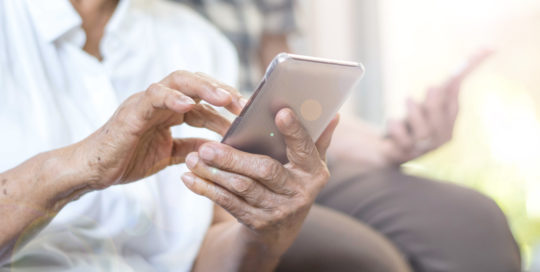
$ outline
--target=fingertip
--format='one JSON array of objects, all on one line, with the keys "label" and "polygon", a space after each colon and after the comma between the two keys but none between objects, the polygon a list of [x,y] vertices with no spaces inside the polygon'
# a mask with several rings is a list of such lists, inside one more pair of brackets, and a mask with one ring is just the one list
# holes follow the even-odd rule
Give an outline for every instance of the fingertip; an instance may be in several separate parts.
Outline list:
[{"label": "fingertip", "polygon": [[485,47],[487,48],[483,48],[478,51],[475,57],[481,61],[482,61],[488,58],[497,53],[497,50],[493,48],[489,47]]},{"label": "fingertip", "polygon": [[240,97],[239,102],[239,103],[241,107],[242,108],[243,108],[247,105],[248,101],[246,98]]},{"label": "fingertip", "polygon": [[334,117],[331,122],[335,122],[337,126],[338,123],[339,125],[339,123],[341,119],[341,116],[338,112]]},{"label": "fingertip", "polygon": [[338,125],[340,121],[340,115],[338,114],[336,114],[329,124],[328,127],[329,128],[330,128],[332,132],[335,130]]},{"label": "fingertip", "polygon": [[219,103],[224,103],[222,104],[227,105],[231,103],[232,101],[232,95],[226,90],[220,87],[217,87],[215,90],[216,97],[219,101]]},{"label": "fingertip", "polygon": [[291,109],[287,108],[282,108],[276,115],[275,122],[277,126],[281,129],[290,127],[294,122],[295,118],[294,114]]},{"label": "fingertip", "polygon": [[199,159],[198,157],[198,153],[196,152],[190,152],[186,157],[186,164],[189,169],[193,169],[196,165],[197,164]]},{"label": "fingertip", "polygon": [[181,177],[181,178],[185,185],[191,188],[194,184],[195,183],[195,179],[194,175],[190,172],[185,172]]},{"label": "fingertip", "polygon": [[208,162],[209,162],[213,161],[216,155],[215,149],[213,145],[210,143],[204,143],[199,149],[199,154],[202,159]]}]

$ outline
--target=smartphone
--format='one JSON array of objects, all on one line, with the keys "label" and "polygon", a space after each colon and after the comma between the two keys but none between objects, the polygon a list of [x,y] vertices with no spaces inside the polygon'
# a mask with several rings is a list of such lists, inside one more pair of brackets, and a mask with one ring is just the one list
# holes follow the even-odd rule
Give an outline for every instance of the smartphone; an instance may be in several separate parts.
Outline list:
[{"label": "smartphone", "polygon": [[364,67],[358,63],[281,53],[273,59],[257,89],[240,114],[234,121],[221,142],[243,151],[256,154],[268,155],[284,164],[288,162],[284,139],[275,125],[275,117],[278,111],[286,107],[292,109],[313,140],[316,141],[363,77]]}]

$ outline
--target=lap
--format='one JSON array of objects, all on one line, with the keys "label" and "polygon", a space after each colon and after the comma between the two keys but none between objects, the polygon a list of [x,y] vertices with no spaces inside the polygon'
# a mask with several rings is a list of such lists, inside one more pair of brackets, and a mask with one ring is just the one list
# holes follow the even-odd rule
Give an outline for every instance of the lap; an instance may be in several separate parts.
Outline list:
[{"label": "lap", "polygon": [[383,235],[400,250],[415,271],[519,271],[520,261],[519,251],[511,233],[504,215],[493,201],[477,192],[456,185],[405,175],[397,169],[386,169],[379,172],[374,172],[367,175],[352,175],[346,170],[340,173],[349,173],[345,177],[331,180],[329,184],[318,197],[317,203],[348,215],[365,224]]},{"label": "lap", "polygon": [[369,227],[352,218],[334,210],[315,205],[311,210],[296,241],[283,257],[277,271],[309,271],[313,272],[322,271],[354,271],[377,272],[410,271],[401,254],[387,239]]}]

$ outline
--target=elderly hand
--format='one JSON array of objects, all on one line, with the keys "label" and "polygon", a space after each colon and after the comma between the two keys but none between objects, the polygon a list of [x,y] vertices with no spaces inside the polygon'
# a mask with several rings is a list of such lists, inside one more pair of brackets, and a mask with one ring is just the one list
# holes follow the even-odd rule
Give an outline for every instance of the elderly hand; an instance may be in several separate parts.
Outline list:
[{"label": "elderly hand", "polygon": [[268,257],[282,254],[294,240],[316,196],[328,180],[329,174],[325,161],[325,153],[338,120],[334,119],[315,144],[311,138],[290,109],[283,109],[276,114],[275,123],[285,139],[289,162],[285,166],[267,156],[246,153],[220,143],[205,143],[195,152],[188,155],[186,163],[192,173],[186,173],[182,178],[187,187],[197,194],[205,196],[226,210],[240,222],[245,234],[270,249]]},{"label": "elderly hand", "polygon": [[213,108],[208,105],[197,103],[203,100],[215,106],[225,107],[234,114],[239,114],[245,102],[234,89],[214,80],[203,74],[178,71],[171,74],[158,83],[152,84],[146,91],[134,94],[123,103],[109,121],[101,128],[86,139],[76,145],[76,149],[81,159],[86,161],[90,160],[88,164],[93,176],[91,187],[95,189],[102,189],[114,184],[131,182],[150,175],[172,164],[182,163],[188,153],[198,149],[205,140],[192,138],[174,139],[171,134],[170,127],[184,123],[192,126],[206,128],[221,134],[225,133],[230,125],[229,121],[217,113]]}]

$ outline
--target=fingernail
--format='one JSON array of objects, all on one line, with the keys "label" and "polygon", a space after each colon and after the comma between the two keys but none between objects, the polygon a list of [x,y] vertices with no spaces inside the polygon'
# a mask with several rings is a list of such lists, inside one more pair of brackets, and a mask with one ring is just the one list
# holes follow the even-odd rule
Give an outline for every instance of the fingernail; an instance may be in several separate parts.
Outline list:
[{"label": "fingernail", "polygon": [[200,157],[204,160],[208,161],[212,161],[213,160],[215,156],[215,152],[213,148],[207,145],[204,145],[200,148],[199,153]]},{"label": "fingernail", "polygon": [[196,153],[189,153],[186,159],[186,165],[190,168],[191,168],[195,167],[198,161],[198,155],[197,157]]},{"label": "fingernail", "polygon": [[193,185],[195,181],[193,176],[192,175],[188,173],[184,173],[181,178],[182,178],[182,179],[186,185]]},{"label": "fingernail", "polygon": [[182,104],[186,104],[195,105],[196,103],[193,99],[187,96],[181,96],[181,99],[180,97],[179,102],[184,103]]},{"label": "fingernail", "polygon": [[217,96],[221,99],[227,99],[231,97],[230,93],[226,90],[222,88],[216,88],[216,92]]},{"label": "fingernail", "polygon": [[294,118],[290,110],[286,110],[286,111],[283,121],[285,126],[291,126],[293,124],[294,120]]}]

